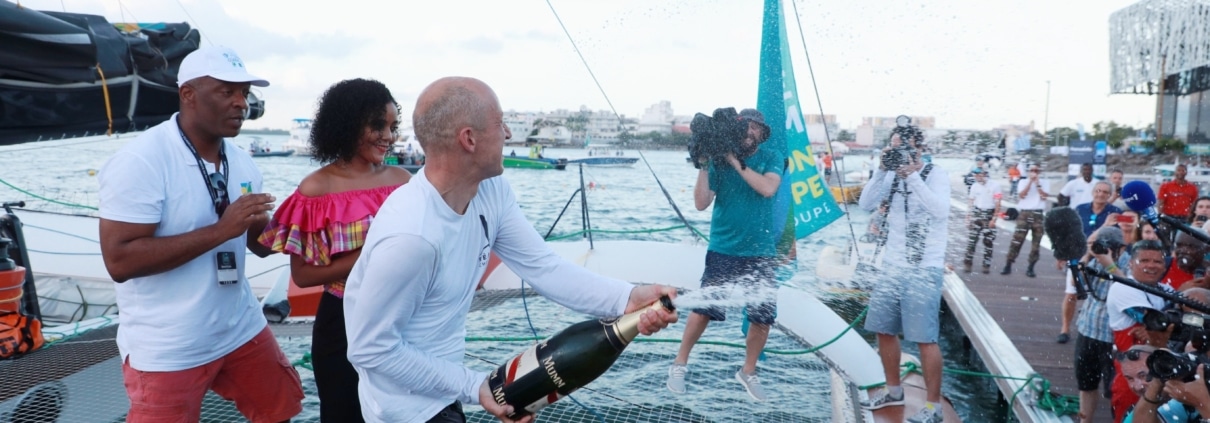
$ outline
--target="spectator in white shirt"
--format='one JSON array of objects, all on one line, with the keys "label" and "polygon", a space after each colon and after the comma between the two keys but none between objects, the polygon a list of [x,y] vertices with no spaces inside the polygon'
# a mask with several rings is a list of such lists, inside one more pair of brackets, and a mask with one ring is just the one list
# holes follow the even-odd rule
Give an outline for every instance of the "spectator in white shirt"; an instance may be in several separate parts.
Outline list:
[{"label": "spectator in white shirt", "polygon": [[982,273],[986,274],[990,273],[991,260],[993,251],[993,246],[996,235],[996,228],[995,223],[999,212],[1002,195],[1002,189],[999,184],[988,181],[986,172],[977,168],[973,173],[976,181],[970,188],[968,195],[970,207],[967,218],[969,236],[964,261],[964,270],[967,274],[972,272],[973,260],[979,240],[983,238],[984,252],[982,267]]}]

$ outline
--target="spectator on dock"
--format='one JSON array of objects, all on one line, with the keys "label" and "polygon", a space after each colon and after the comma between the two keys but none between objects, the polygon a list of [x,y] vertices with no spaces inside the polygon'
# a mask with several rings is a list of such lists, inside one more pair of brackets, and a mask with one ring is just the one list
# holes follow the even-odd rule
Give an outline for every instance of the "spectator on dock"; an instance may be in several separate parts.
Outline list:
[{"label": "spectator on dock", "polygon": [[1125,245],[1129,246],[1142,239],[1141,227],[1150,225],[1139,225],[1139,214],[1131,210],[1124,209],[1115,222],[1118,227],[1123,231]]},{"label": "spectator on dock", "polygon": [[[1149,356],[1159,348],[1148,345],[1134,345],[1128,349],[1116,353],[1115,368],[1119,370],[1114,383],[1122,379],[1122,386],[1137,398],[1136,403],[1126,404],[1124,409],[1118,410],[1115,405],[1112,409],[1115,417],[1113,422],[1141,422],[1140,418],[1154,417],[1155,408],[1166,401],[1162,392],[1164,386],[1162,379],[1151,377],[1146,362]],[[1145,395],[1154,406],[1137,407],[1137,403],[1141,403]]]},{"label": "spectator on dock", "polygon": [[1093,176],[1093,168],[1091,164],[1085,162],[1080,169],[1080,176],[1069,181],[1063,186],[1059,193],[1058,200],[1058,205],[1074,207],[1092,202],[1093,198],[1093,191],[1095,183]]},{"label": "spectator on dock", "polygon": [[1036,164],[1031,164],[1028,170],[1028,175],[1022,188],[1017,196],[1020,200],[1017,205],[1019,212],[1017,223],[1010,246],[1005,266],[1001,273],[1003,275],[1011,274],[1012,266],[1019,254],[1027,234],[1032,231],[1031,248],[1028,259],[1028,268],[1026,273],[1027,277],[1037,277],[1034,268],[1040,257],[1040,242],[1044,234],[1043,216],[1049,194],[1043,186],[1045,185],[1040,178],[1040,167]]},{"label": "spectator on dock", "polygon": [[1162,214],[1180,219],[1186,219],[1191,213],[1192,205],[1199,195],[1198,186],[1186,180],[1187,168],[1185,164],[1179,164],[1175,166],[1174,179],[1162,184],[1159,189],[1156,207]]},{"label": "spectator on dock", "polygon": [[1112,187],[1112,194],[1109,202],[1120,209],[1127,210],[1124,199],[1121,198],[1121,192],[1124,182],[1124,174],[1121,170],[1115,169],[1109,173],[1108,181]]},{"label": "spectator on dock", "polygon": [[865,407],[875,409],[904,403],[899,371],[901,352],[898,334],[902,333],[905,340],[918,343],[926,387],[926,405],[919,412],[909,418],[909,422],[941,422],[941,406],[942,356],[938,345],[939,319],[951,192],[949,177],[943,168],[922,162],[920,155],[926,146],[918,129],[900,127],[892,135],[892,147],[906,142],[914,148],[914,154],[907,156],[907,162],[892,171],[880,166],[873,178],[864,188],[859,201],[860,208],[871,212],[883,205],[888,205],[886,249],[883,258],[883,267],[888,270],[875,284],[869,300],[870,307],[865,324],[866,329],[877,334],[878,349],[886,380],[886,387],[873,391]]},{"label": "spectator on dock", "polygon": [[233,402],[243,416],[254,423],[287,421],[302,411],[303,392],[298,375],[277,343],[245,275],[247,251],[264,258],[274,252],[255,241],[267,223],[275,198],[261,191],[263,176],[248,153],[240,150],[229,139],[238,136],[249,109],[247,98],[251,86],[266,87],[269,82],[249,74],[239,56],[227,47],[204,46],[188,54],[181,62],[178,75],[179,112],[166,121],[148,129],[109,158],[100,174],[100,244],[103,261],[113,281],[121,319],[116,340],[121,360],[121,370],[130,404],[127,421],[199,421],[204,394],[210,390]]},{"label": "spectator on dock", "polygon": [[1175,289],[1179,290],[1188,282],[1201,279],[1205,273],[1203,267],[1207,246],[1192,235],[1181,231],[1177,236],[1173,250],[1173,260],[1165,276],[1164,282]]},{"label": "spectator on dock", "polygon": [[995,224],[1001,208],[1002,188],[998,183],[990,182],[985,171],[979,170],[974,172],[976,183],[969,188],[968,201],[969,209],[967,217],[967,222],[969,234],[964,261],[964,272],[971,273],[975,254],[979,241],[983,239],[984,251],[982,265],[982,273],[986,274],[990,273],[991,262],[995,237],[998,231]]},{"label": "spectator on dock", "polygon": [[[1092,192],[1094,197],[1090,203],[1082,204],[1075,207],[1081,219],[1084,234],[1089,237],[1098,229],[1108,221],[1115,219],[1121,210],[1108,203],[1112,188],[1108,182],[1102,181],[1096,181]],[[1077,291],[1073,284],[1073,276],[1069,273],[1067,277],[1067,285],[1063,302],[1061,306],[1061,330],[1056,340],[1059,343],[1066,343],[1070,338],[1069,331],[1071,323],[1074,319],[1077,299]],[[1067,264],[1059,260],[1058,264],[1061,268]]]},{"label": "spectator on dock", "polygon": [[1013,196],[1017,195],[1018,185],[1022,177],[1022,173],[1019,166],[1009,166],[1007,173],[1010,184],[1010,190],[1009,195]]},{"label": "spectator on dock", "polygon": [[1206,196],[1201,196],[1195,201],[1188,217],[1187,223],[1188,223],[1195,228],[1202,228],[1210,218],[1210,197]]},{"label": "spectator on dock", "polygon": [[[1165,309],[1168,305],[1164,299],[1123,284],[1116,283],[1111,285],[1106,300],[1109,316],[1109,324],[1114,336],[1114,345],[1118,351],[1125,351],[1136,345],[1145,344],[1158,348],[1167,347],[1168,333],[1164,331],[1149,331],[1143,324],[1143,317],[1149,310],[1158,311]],[[1137,282],[1170,292],[1175,292],[1172,288],[1162,282],[1165,271],[1165,259],[1162,242],[1145,240],[1134,244],[1131,249],[1131,277]],[[1120,421],[1129,407],[1138,401],[1138,397],[1128,385],[1119,361],[1119,366],[1115,369],[1117,374],[1113,383],[1111,404],[1116,421]]]},{"label": "spectator on dock", "polygon": [[[1098,387],[1108,393],[1113,375],[1113,334],[1109,327],[1108,315],[1105,300],[1112,281],[1095,277],[1086,277],[1088,295],[1080,307],[1079,317],[1076,322],[1077,333],[1074,362],[1075,375],[1079,392],[1080,415],[1081,421],[1092,421],[1100,395]],[[1088,238],[1088,251],[1081,261],[1091,268],[1104,271],[1119,276],[1124,276],[1124,270],[1118,267],[1126,247],[1121,230],[1115,226],[1105,226]],[[1098,243],[1106,248],[1102,250],[1093,246]]]}]

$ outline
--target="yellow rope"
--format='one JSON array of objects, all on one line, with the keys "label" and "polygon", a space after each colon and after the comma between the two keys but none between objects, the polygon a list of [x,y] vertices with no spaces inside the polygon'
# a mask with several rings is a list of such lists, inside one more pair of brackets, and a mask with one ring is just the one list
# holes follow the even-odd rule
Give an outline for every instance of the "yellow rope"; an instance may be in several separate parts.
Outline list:
[{"label": "yellow rope", "polygon": [[101,79],[106,112],[108,121],[108,127],[107,136],[113,136],[113,122],[110,97],[106,80],[99,61],[96,66],[97,71]]}]

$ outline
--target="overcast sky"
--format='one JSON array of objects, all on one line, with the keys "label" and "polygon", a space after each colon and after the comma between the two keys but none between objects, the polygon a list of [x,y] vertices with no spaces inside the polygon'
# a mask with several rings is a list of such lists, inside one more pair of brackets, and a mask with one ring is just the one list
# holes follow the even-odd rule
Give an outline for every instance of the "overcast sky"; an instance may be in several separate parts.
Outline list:
[{"label": "overcast sky", "polygon": [[[1047,115],[1047,80],[1050,84],[1049,128],[1106,120],[1144,126],[1153,120],[1155,97],[1109,94],[1108,19],[1111,13],[1135,2],[1126,0],[907,1],[861,0],[839,1],[795,1],[825,113],[837,115],[843,127],[855,127],[863,116],[934,115],[938,127],[980,129],[1034,121],[1040,130]],[[409,116],[419,90],[439,76],[454,75],[476,76],[495,88],[505,110],[608,109],[607,104],[544,0],[423,1],[347,0],[320,2],[228,0],[22,0],[27,8],[103,15],[111,21],[190,22],[202,32],[204,43],[233,47],[243,58],[250,72],[270,80],[273,86],[261,90],[268,109],[262,120],[249,122],[244,127],[288,127],[292,117],[310,117],[324,88],[340,80],[361,77],[384,81]],[[678,116],[707,111],[720,106],[748,107],[756,102],[762,0],[550,0],[619,113],[635,118],[656,101],[669,100]],[[809,113],[819,113],[791,2],[785,2],[787,23],[802,106]]]}]

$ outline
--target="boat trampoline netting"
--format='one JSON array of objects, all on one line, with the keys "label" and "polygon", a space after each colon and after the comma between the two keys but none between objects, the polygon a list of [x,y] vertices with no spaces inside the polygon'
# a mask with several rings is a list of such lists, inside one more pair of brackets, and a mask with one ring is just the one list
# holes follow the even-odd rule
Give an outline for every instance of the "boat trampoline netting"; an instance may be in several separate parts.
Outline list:
[{"label": "boat trampoline netting", "polygon": [[[692,352],[687,394],[672,394],[665,386],[669,366],[675,356],[687,313],[682,310],[679,322],[650,337],[638,337],[604,376],[538,413],[538,422],[820,422],[832,420],[831,389],[828,366],[813,354],[770,354],[757,365],[769,401],[758,403],[751,400],[733,376],[744,360],[743,336],[740,326],[741,310],[731,308],[727,322],[713,322]],[[0,388],[0,421],[52,421],[56,413],[60,422],[123,422],[129,404],[125,394],[116,344],[116,326],[86,332],[51,344],[37,352],[16,360],[0,361],[0,374],[5,382]],[[543,339],[576,322],[591,318],[536,296],[532,290],[478,292],[468,318],[468,336],[465,365],[487,373],[534,342],[533,330]],[[309,323],[289,323],[271,326],[288,358],[300,360],[310,347]],[[236,422],[245,421],[231,403],[210,392],[204,400],[202,422]],[[297,365],[306,395],[303,412],[293,422],[318,422],[318,405],[312,372]],[[773,330],[766,349],[784,352],[801,351],[808,347],[780,330]],[[469,422],[497,422],[478,406],[464,406]]]}]

